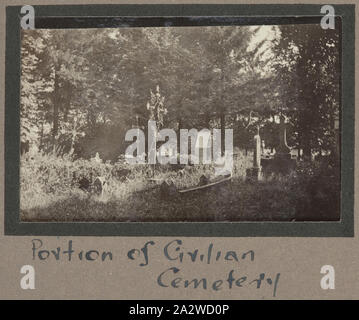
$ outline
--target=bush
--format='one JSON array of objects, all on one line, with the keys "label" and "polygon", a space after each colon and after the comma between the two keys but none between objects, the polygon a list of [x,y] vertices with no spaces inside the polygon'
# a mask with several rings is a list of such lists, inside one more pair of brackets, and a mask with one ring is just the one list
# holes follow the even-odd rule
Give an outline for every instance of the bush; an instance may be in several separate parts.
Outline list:
[{"label": "bush", "polygon": [[296,220],[316,220],[320,221],[327,220],[339,220],[340,208],[340,169],[339,164],[334,163],[328,159],[320,159],[319,161],[305,162],[299,162],[295,172],[291,181],[291,189],[290,191],[293,195],[292,204],[296,209]]}]

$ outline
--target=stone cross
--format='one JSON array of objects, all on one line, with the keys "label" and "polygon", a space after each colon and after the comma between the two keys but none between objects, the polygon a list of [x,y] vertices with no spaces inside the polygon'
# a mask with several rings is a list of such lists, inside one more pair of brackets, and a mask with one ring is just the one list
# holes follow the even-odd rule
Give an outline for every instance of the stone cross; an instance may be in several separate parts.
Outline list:
[{"label": "stone cross", "polygon": [[253,162],[253,167],[258,168],[262,167],[261,166],[261,139],[259,135],[260,134],[258,134],[254,136],[254,145]]},{"label": "stone cross", "polygon": [[279,134],[279,145],[276,151],[276,155],[277,157],[286,158],[290,158],[290,149],[287,144],[286,137],[286,131],[285,118],[282,114],[280,117]]},{"label": "stone cross", "polygon": [[296,161],[291,159],[291,152],[290,154],[291,149],[288,147],[286,139],[286,130],[285,119],[284,115],[280,115],[279,134],[279,144],[277,148],[276,147],[276,152],[274,158],[272,162],[272,171],[280,175],[288,175],[291,171],[295,169]]}]

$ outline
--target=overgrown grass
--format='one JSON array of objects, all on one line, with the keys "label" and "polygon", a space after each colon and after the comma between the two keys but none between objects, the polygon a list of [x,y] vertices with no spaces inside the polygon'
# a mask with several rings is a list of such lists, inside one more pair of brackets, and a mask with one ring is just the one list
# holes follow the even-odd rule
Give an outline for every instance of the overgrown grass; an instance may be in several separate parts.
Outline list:
[{"label": "overgrown grass", "polygon": [[[21,159],[20,184],[21,188],[20,197],[21,221],[102,221],[106,222],[125,221],[241,221],[290,221],[298,218],[299,214],[311,209],[312,203],[308,191],[310,175],[306,172],[299,177],[295,175],[280,178],[270,181],[262,181],[255,183],[245,182],[245,170],[251,166],[252,153],[247,154],[239,154],[234,160],[233,180],[208,189],[182,194],[176,193],[164,197],[160,187],[161,181],[172,181],[178,190],[197,185],[202,175],[213,175],[214,167],[210,165],[187,166],[180,170],[175,170],[170,166],[157,166],[141,165],[131,166],[120,163],[113,164],[100,162],[93,160],[72,160],[66,156],[62,158],[43,154],[28,155]],[[82,176],[92,181],[97,176],[104,176],[107,182],[103,195],[99,196],[81,190],[76,183]],[[339,217],[334,214],[327,215],[335,220]],[[326,217],[326,212],[321,212],[318,217]],[[328,190],[326,197],[333,196]]]}]

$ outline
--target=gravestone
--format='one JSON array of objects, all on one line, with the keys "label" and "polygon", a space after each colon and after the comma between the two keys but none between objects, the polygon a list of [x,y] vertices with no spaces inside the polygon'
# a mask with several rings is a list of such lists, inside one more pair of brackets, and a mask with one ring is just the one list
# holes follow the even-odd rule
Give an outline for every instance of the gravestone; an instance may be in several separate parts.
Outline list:
[{"label": "gravestone", "polygon": [[258,134],[254,136],[253,143],[254,148],[253,155],[253,167],[246,170],[246,177],[247,181],[257,181],[261,179],[261,139],[258,132]]},{"label": "gravestone", "polygon": [[106,181],[104,177],[99,177],[101,176],[97,177],[96,178],[93,184],[92,189],[93,193],[97,195],[98,196],[103,196],[104,191],[106,187]]},{"label": "gravestone", "polygon": [[291,150],[289,146],[288,148],[286,137],[286,129],[285,118],[282,114],[280,117],[279,132],[279,144],[276,150],[272,164],[272,169],[274,173],[282,174],[284,175],[288,174],[295,169],[296,164],[296,160],[291,158]]},{"label": "gravestone", "polygon": [[259,135],[260,134],[258,134],[254,136],[254,145],[253,162],[254,166],[252,167],[259,168],[261,167],[261,139]]},{"label": "gravestone", "polygon": [[287,144],[286,135],[286,131],[285,118],[282,114],[280,117],[279,132],[279,146],[278,146],[276,151],[275,158],[286,159],[291,159],[290,149]]}]

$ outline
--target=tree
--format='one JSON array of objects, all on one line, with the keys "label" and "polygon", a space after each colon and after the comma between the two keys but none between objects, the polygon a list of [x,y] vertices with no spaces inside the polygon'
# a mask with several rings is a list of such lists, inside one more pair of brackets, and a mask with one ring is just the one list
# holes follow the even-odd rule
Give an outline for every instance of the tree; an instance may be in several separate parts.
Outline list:
[{"label": "tree", "polygon": [[46,40],[49,36],[48,32],[44,32],[41,38],[37,30],[23,30],[21,34],[22,47],[21,48],[21,83],[20,116],[20,131],[21,143],[35,144],[42,139],[45,122],[45,111],[48,104],[48,93],[52,91],[52,86],[51,81],[46,81],[46,76],[48,75],[46,63],[47,63],[46,54]]},{"label": "tree", "polygon": [[338,29],[333,30],[329,29],[324,30],[319,25],[286,25],[280,26],[281,36],[276,42],[275,50],[278,57],[273,65],[277,75],[275,79],[281,102],[280,111],[287,113],[293,123],[296,134],[295,145],[303,150],[303,154],[310,159],[312,151],[330,150],[335,144],[334,119],[339,113],[339,103],[340,61],[339,51],[340,41]]},{"label": "tree", "polygon": [[[145,107],[148,100],[148,93],[158,85],[161,89],[161,95],[165,96],[167,113],[161,120],[163,126],[176,129],[194,127],[199,128],[219,126],[224,130],[227,126],[233,127],[238,124],[232,119],[242,119],[244,114],[249,114],[248,110],[259,109],[265,98],[259,98],[258,90],[265,97],[266,80],[260,72],[262,62],[258,57],[257,50],[260,44],[251,52],[247,51],[248,44],[256,31],[246,27],[194,27],[192,28],[130,28],[108,29],[52,30],[37,30],[33,37],[43,43],[42,51],[35,54],[44,63],[33,65],[34,70],[25,72],[41,75],[47,81],[46,88],[38,87],[28,104],[27,109],[42,110],[41,118],[44,125],[32,124],[43,138],[36,143],[48,151],[62,148],[62,152],[73,152],[81,139],[82,148],[91,145],[88,153],[83,150],[74,152],[81,155],[93,153],[95,148],[101,148],[104,143],[98,139],[99,135],[106,135],[105,141],[118,139],[117,131],[124,132],[135,123],[145,128],[150,115]],[[34,44],[28,41],[23,44],[25,51],[27,46],[33,50],[38,50]],[[25,122],[30,118],[30,111],[23,115]],[[25,86],[24,94],[29,96],[31,91]],[[96,141],[102,146],[94,145]]]}]

